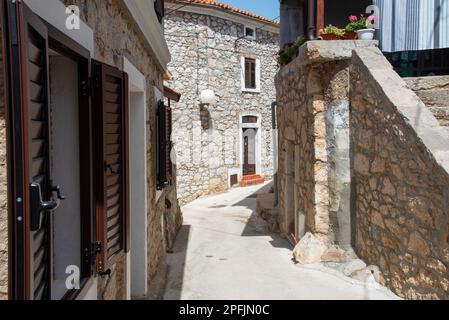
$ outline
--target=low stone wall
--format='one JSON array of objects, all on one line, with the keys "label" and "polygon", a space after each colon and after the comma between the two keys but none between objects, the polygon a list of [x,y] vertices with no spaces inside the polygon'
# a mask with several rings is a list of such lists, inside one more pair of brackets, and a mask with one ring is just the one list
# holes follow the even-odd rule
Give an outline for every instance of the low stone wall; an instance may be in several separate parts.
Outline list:
[{"label": "low stone wall", "polygon": [[449,127],[449,76],[436,76],[434,77],[428,77],[406,78],[405,80],[409,88],[413,90],[426,105],[438,120],[441,126]]},{"label": "low stone wall", "polygon": [[8,233],[7,200],[7,169],[6,164],[7,160],[6,155],[7,157],[5,118],[4,93],[3,76],[2,46],[3,42],[2,35],[2,29],[0,23],[0,300],[7,299],[8,291]]},{"label": "low stone wall", "polygon": [[294,235],[295,242],[303,237],[306,232],[311,232],[329,242],[334,242],[348,248],[350,244],[350,227],[349,204],[350,187],[349,138],[349,66],[352,50],[358,47],[377,46],[376,41],[310,41],[301,47],[298,58],[282,68],[276,78],[278,113],[277,117],[279,141],[278,180],[279,208],[279,226],[284,236]]},{"label": "low stone wall", "polygon": [[355,219],[353,223],[356,232],[355,239],[355,248],[358,254],[370,264],[379,265],[388,286],[400,296],[411,299],[449,299],[449,225],[448,221],[449,205],[449,134],[439,126],[439,123],[422,101],[407,87],[406,83],[397,75],[380,51],[376,49],[355,49],[350,69],[351,105],[352,185],[353,195],[352,202]]}]

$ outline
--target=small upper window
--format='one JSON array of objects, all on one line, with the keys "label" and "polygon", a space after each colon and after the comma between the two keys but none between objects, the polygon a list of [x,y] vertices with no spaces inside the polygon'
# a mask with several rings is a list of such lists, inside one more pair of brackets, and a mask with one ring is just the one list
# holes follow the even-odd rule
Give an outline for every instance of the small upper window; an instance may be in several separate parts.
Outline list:
[{"label": "small upper window", "polygon": [[252,40],[256,39],[256,32],[255,28],[250,27],[246,26],[245,27],[245,37],[249,39],[253,39]]},{"label": "small upper window", "polygon": [[245,124],[254,124],[258,122],[258,117],[256,116],[243,116],[242,118],[242,122]]}]

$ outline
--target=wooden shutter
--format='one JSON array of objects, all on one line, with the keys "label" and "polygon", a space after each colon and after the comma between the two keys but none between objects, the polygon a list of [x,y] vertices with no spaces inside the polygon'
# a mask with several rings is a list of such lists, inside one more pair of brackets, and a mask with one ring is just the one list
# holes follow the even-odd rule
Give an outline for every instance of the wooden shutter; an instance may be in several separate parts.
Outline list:
[{"label": "wooden shutter", "polygon": [[250,88],[256,89],[256,61],[252,59],[251,58],[250,65]]},{"label": "wooden shutter", "polygon": [[97,256],[97,272],[106,272],[128,249],[129,228],[128,177],[128,110],[127,75],[114,67],[93,61],[94,85],[93,101],[95,134],[94,154],[95,170],[94,174],[96,199],[96,226],[97,239],[101,249]]},{"label": "wooden shutter", "polygon": [[245,88],[250,88],[250,63],[249,59],[245,58]]},{"label": "wooden shutter", "polygon": [[255,89],[256,87],[256,61],[253,59],[249,58],[245,58],[245,88],[251,89]]},{"label": "wooden shutter", "polygon": [[167,172],[166,149],[166,140],[167,114],[166,107],[162,100],[158,103],[157,112],[157,173],[157,186],[159,190],[163,189],[165,187],[167,179]]},{"label": "wooden shutter", "polygon": [[165,156],[166,168],[167,174],[166,172],[167,181],[168,185],[173,183],[173,174],[171,157],[172,143],[171,139],[172,127],[172,109],[166,105],[165,110],[166,115],[165,120],[166,120],[165,133]]},{"label": "wooden shutter", "polygon": [[158,105],[157,116],[157,181],[158,189],[163,189],[167,185],[173,183],[173,167],[171,159],[172,141],[171,143],[172,123],[172,111],[170,107],[165,105],[161,100]]},{"label": "wooden shutter", "polygon": [[14,238],[14,295],[16,299],[28,299],[41,300],[50,298],[51,252],[51,214],[38,211],[37,220],[37,226],[31,227],[30,204],[30,192],[32,183],[38,183],[42,191],[41,197],[45,201],[50,199],[50,159],[49,155],[50,145],[49,113],[48,42],[48,31],[44,23],[21,1],[6,1],[4,7],[7,11],[8,45],[6,49],[8,62],[10,115],[12,124],[11,133],[12,146],[11,147],[14,181],[13,199],[23,199],[12,204],[17,223],[15,229],[12,233]]}]

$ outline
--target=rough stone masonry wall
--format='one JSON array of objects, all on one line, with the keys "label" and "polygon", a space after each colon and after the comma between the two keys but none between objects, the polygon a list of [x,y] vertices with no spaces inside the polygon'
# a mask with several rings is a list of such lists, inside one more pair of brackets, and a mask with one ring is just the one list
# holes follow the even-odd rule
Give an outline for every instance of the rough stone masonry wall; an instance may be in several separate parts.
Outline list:
[{"label": "rough stone masonry wall", "polygon": [[351,67],[351,136],[353,163],[353,203],[356,217],[355,226],[356,233],[355,244],[357,253],[370,264],[379,265],[388,286],[400,296],[411,299],[449,299],[449,224],[448,220],[449,206],[449,134],[439,126],[438,122],[418,97],[408,88],[406,84],[395,72],[379,50],[375,49],[357,49],[354,54]]},{"label": "rough stone masonry wall", "polygon": [[[65,0],[65,4],[77,4],[80,8],[81,19],[89,25],[94,32],[95,48],[95,59],[123,69],[123,57],[127,58],[146,77],[147,113],[147,135],[148,147],[147,154],[148,208],[148,247],[148,273],[150,284],[158,269],[158,265],[165,263],[164,227],[162,217],[165,211],[165,196],[176,199],[176,188],[171,189],[156,199],[156,153],[155,149],[156,142],[155,119],[156,105],[153,87],[157,87],[163,93],[163,71],[157,64],[143,35],[138,28],[122,0]],[[111,278],[100,281],[99,290],[99,297],[105,299],[120,299],[125,297],[126,279],[125,273],[126,269],[126,259],[121,259],[114,268]],[[178,205],[174,205],[172,215],[179,215],[181,211],[175,211]]]},{"label": "rough stone masonry wall", "polygon": [[7,208],[7,175],[6,158],[7,154],[6,137],[4,95],[3,74],[2,47],[3,43],[2,34],[2,27],[0,23],[0,300],[8,299],[8,231]]},{"label": "rough stone masonry wall", "polygon": [[299,57],[280,70],[276,78],[278,113],[279,157],[278,164],[279,222],[284,237],[294,234],[297,241],[307,232],[311,232],[328,242],[333,242],[344,247],[350,246],[349,196],[350,192],[349,161],[349,61],[352,49],[358,46],[374,46],[375,42],[351,41],[311,41],[301,47]]},{"label": "rough stone masonry wall", "polygon": [[435,76],[431,77],[427,77],[405,78],[405,80],[410,89],[412,89],[425,104],[439,121],[440,125],[445,127],[449,127],[449,76]]},{"label": "rough stone masonry wall", "polygon": [[[173,139],[177,156],[177,169],[178,193],[183,205],[201,196],[228,189],[228,169],[240,171],[239,138],[239,120],[242,112],[251,112],[262,117],[261,174],[270,180],[273,174],[273,162],[271,120],[271,104],[275,99],[274,77],[277,69],[275,55],[278,49],[279,35],[263,30],[257,30],[257,41],[243,39],[244,25],[212,16],[188,13],[180,10],[165,17],[165,31],[172,58],[169,68],[173,76],[173,80],[168,82],[169,86],[181,92],[182,96],[180,103],[173,103]],[[241,55],[261,59],[261,93],[247,93],[241,91]],[[213,89],[219,98],[218,104],[213,106],[200,107],[198,96],[203,89]]]}]

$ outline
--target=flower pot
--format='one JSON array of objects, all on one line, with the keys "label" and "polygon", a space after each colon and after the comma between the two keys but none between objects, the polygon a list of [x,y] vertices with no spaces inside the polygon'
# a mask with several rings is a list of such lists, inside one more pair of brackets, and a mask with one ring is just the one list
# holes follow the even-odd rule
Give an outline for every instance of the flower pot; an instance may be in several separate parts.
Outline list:
[{"label": "flower pot", "polygon": [[356,32],[350,31],[346,31],[345,35],[345,39],[348,40],[357,40],[358,38],[358,36]]},{"label": "flower pot", "polygon": [[341,40],[342,38],[334,34],[323,34],[319,35],[321,36],[323,40]]},{"label": "flower pot", "polygon": [[362,30],[358,30],[357,33],[359,40],[372,40],[374,39],[375,29],[360,29]]}]

